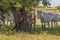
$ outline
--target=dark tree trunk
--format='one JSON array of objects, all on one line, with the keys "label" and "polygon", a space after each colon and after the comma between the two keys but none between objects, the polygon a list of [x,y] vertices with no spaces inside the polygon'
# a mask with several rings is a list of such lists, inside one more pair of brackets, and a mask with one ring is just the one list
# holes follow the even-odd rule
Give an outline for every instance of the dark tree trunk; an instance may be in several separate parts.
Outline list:
[{"label": "dark tree trunk", "polygon": [[20,31],[29,31],[29,27],[27,26],[29,26],[26,19],[26,13],[24,8],[21,9],[17,11],[13,6],[11,9],[11,10],[13,14],[15,23],[15,27],[11,30]]}]

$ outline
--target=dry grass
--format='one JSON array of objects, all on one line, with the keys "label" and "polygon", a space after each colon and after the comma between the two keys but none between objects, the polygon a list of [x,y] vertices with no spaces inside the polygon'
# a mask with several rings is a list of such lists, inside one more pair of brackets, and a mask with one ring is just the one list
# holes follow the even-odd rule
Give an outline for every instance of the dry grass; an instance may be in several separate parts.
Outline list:
[{"label": "dry grass", "polygon": [[36,35],[32,34],[22,33],[16,33],[18,34],[10,35],[0,35],[0,40],[60,40],[60,36],[53,35],[47,34],[43,33],[45,34],[38,34],[40,35],[34,34]]},{"label": "dry grass", "polygon": [[1,28],[0,31],[0,40],[60,40],[60,28],[53,28],[49,30],[48,29],[43,31],[39,26],[37,26],[35,32],[37,33],[34,34],[33,32],[32,34],[24,32],[16,33],[17,32],[12,32],[11,29],[12,27],[5,28]]}]

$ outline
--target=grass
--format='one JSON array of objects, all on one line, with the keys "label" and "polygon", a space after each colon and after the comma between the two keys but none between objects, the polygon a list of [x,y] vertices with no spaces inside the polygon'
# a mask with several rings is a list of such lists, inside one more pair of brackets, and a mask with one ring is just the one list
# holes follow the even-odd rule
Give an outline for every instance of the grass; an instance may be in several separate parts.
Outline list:
[{"label": "grass", "polygon": [[[60,40],[60,27],[55,27],[57,28],[53,27],[55,28],[49,28],[51,29],[46,28],[46,30],[42,30],[40,26],[37,25],[35,31],[35,35],[34,33],[31,34],[26,32],[18,32],[20,33],[13,32],[11,31],[12,27],[11,26],[6,28],[0,28],[0,40]],[[33,30],[32,33],[33,32],[34,32]]]}]

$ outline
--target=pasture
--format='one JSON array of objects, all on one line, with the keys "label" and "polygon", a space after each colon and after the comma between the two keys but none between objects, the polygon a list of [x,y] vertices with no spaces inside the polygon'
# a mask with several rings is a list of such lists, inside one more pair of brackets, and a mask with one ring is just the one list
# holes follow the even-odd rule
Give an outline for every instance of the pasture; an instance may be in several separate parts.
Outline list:
[{"label": "pasture", "polygon": [[41,25],[36,25],[35,32],[36,33],[34,33],[33,29],[31,34],[26,32],[17,32],[19,33],[13,32],[11,31],[12,27],[13,26],[10,26],[6,28],[0,28],[0,40],[60,40],[60,27],[56,27],[48,29],[46,27],[46,30],[41,30],[43,29],[39,26]]},{"label": "pasture", "polygon": [[[60,14],[59,16],[60,12],[60,5],[57,5],[60,3],[58,1],[53,1],[51,2],[51,0],[0,0],[0,40],[60,40],[60,23],[58,23],[60,20]],[[53,5],[50,3],[54,3]],[[56,3],[54,2],[58,2]],[[55,7],[54,5],[55,4]]]},{"label": "pasture", "polygon": [[[35,30],[34,32],[32,27],[32,33],[31,34],[27,32],[17,32],[19,33],[11,31],[11,29],[14,27],[12,26],[11,25],[6,28],[7,27],[0,28],[0,40],[60,40],[60,26],[59,22],[57,27],[53,27],[52,29],[52,26],[49,30],[46,26],[46,29],[44,30],[42,30],[40,20],[39,18],[38,20],[36,16],[36,25]],[[7,21],[6,24],[7,26]],[[10,24],[9,22],[8,25]]]},{"label": "pasture", "polygon": [[[32,33],[31,34],[27,32],[19,32],[17,33],[17,32],[14,32],[10,30],[13,28],[13,26],[11,26],[13,23],[10,25],[10,23],[8,22],[8,25],[10,25],[10,26],[7,26],[7,28],[6,27],[0,28],[0,40],[60,40],[60,23],[59,22],[57,27],[53,27],[53,28],[52,27],[49,29],[46,27],[46,29],[45,30],[42,30],[42,28],[41,28],[41,23],[40,22],[41,20],[36,17],[36,27],[35,27],[35,31],[34,32],[32,27]],[[7,21],[5,21],[6,22],[6,25],[7,25]],[[36,14],[37,15],[37,14]]]}]

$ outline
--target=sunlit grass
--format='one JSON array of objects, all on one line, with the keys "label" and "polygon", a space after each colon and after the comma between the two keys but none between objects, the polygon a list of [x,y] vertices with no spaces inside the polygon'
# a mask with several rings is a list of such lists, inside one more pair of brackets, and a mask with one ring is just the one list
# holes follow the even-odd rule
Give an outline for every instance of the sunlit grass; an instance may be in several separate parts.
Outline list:
[{"label": "sunlit grass", "polygon": [[60,36],[53,35],[49,34],[44,34],[46,33],[41,34],[37,35],[39,34],[34,34],[22,33],[17,33],[13,35],[0,35],[0,40],[60,40]]},{"label": "sunlit grass", "polygon": [[[51,29],[46,28],[46,30],[42,30],[40,26],[41,25],[37,25],[35,29],[35,33],[31,33],[31,34],[27,32],[18,32],[20,33],[13,32],[11,31],[12,27],[13,26],[10,26],[6,28],[0,28],[0,40],[60,40],[60,27],[54,28],[49,28]],[[34,31],[33,30],[33,32],[34,32]]]}]

